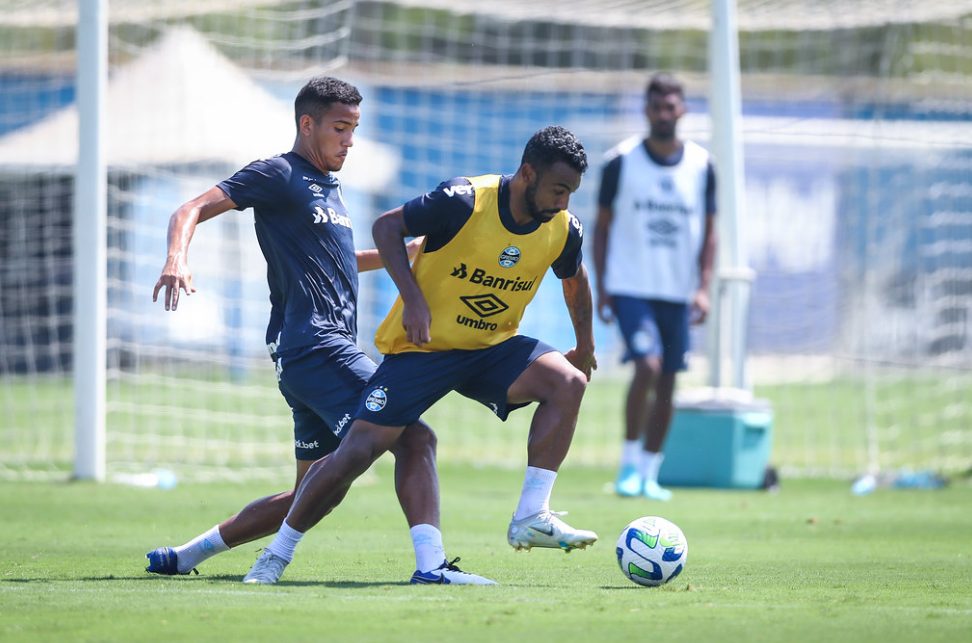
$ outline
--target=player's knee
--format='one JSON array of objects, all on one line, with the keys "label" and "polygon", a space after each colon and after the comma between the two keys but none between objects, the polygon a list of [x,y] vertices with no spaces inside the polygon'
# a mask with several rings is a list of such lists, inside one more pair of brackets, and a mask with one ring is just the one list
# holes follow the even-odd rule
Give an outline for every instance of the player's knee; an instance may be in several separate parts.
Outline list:
[{"label": "player's knee", "polygon": [[588,382],[586,376],[578,369],[572,367],[562,371],[559,375],[558,380],[553,387],[553,391],[564,401],[570,403],[579,403],[585,393]]},{"label": "player's knee", "polygon": [[357,477],[366,471],[377,458],[387,450],[387,446],[381,443],[371,432],[357,431],[350,431],[335,454],[336,465],[340,467],[343,476]]},{"label": "player's knee", "polygon": [[400,438],[391,449],[396,458],[406,455],[419,455],[434,458],[437,444],[437,437],[429,425],[420,420],[407,426],[403,431]]},{"label": "player's knee", "polygon": [[588,377],[582,372],[580,370],[574,369],[570,376],[568,385],[570,386],[571,390],[578,398],[583,396],[588,385]]},{"label": "player's knee", "polygon": [[641,356],[634,360],[635,373],[635,377],[640,380],[647,382],[651,382],[658,378],[661,373],[661,360],[656,357]]}]

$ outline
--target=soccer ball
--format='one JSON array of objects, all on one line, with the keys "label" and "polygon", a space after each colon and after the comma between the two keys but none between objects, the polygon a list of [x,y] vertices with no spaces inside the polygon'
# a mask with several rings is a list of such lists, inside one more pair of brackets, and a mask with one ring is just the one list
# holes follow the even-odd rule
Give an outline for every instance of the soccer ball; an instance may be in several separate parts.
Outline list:
[{"label": "soccer ball", "polygon": [[625,577],[637,584],[645,586],[658,586],[664,584],[677,576],[683,569],[687,559],[688,546],[684,535],[678,526],[667,520],[656,516],[647,516],[636,519],[627,525],[618,538],[616,552],[618,563]]}]

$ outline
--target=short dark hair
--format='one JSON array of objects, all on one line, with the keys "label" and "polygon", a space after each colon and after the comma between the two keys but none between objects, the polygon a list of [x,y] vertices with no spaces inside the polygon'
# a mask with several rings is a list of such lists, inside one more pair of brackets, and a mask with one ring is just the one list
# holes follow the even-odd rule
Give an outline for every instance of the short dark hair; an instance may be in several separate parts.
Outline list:
[{"label": "short dark hair", "polygon": [[560,126],[548,126],[535,133],[528,142],[523,153],[521,164],[528,163],[538,171],[548,168],[559,161],[564,162],[581,174],[585,172],[588,165],[586,153],[582,144],[572,132]]},{"label": "short dark hair", "polygon": [[312,78],[303,86],[297,95],[294,105],[295,111],[295,119],[298,129],[301,115],[307,114],[312,117],[318,123],[322,115],[335,103],[340,103],[348,105],[358,105],[362,101],[362,97],[357,88],[351,84],[329,76],[320,75]]},{"label": "short dark hair", "polygon": [[663,96],[671,94],[676,94],[684,100],[684,85],[670,73],[666,72],[659,72],[651,76],[646,88],[646,99],[650,98],[651,94],[658,94]]}]

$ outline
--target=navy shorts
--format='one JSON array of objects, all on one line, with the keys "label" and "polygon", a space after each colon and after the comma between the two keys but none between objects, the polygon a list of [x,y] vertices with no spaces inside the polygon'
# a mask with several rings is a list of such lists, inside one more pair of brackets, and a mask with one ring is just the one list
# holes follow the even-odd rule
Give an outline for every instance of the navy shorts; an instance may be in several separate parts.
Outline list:
[{"label": "navy shorts", "polygon": [[689,350],[689,305],[685,303],[677,303],[653,299],[645,299],[627,296],[616,295],[612,297],[614,313],[627,349],[622,359],[626,362],[641,357],[662,357],[662,373],[673,373],[687,369],[686,356]]},{"label": "navy shorts", "polygon": [[504,422],[510,412],[527,404],[507,404],[508,388],[538,357],[556,349],[535,339],[517,335],[497,345],[482,349],[400,353],[386,356],[362,395],[354,418],[385,426],[405,426],[415,421],[429,408],[448,393],[453,390],[490,408]]},{"label": "navy shorts", "polygon": [[297,460],[315,460],[334,451],[349,428],[363,391],[376,368],[375,363],[353,343],[349,341],[345,344],[316,349],[293,359],[278,358],[279,389],[292,409],[294,422],[295,456]]}]

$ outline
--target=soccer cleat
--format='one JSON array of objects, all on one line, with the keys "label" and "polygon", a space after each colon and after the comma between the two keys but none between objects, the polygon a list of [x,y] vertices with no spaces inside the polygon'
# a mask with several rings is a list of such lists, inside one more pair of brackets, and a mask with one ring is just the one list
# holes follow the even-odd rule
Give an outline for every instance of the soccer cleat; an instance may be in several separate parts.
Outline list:
[{"label": "soccer cleat", "polygon": [[280,578],[289,562],[278,556],[266,549],[264,549],[260,557],[258,558],[244,578],[242,582],[246,584],[275,584]]},{"label": "soccer cleat", "polygon": [[643,491],[643,480],[636,466],[628,465],[624,465],[619,472],[615,484],[615,491],[617,495],[624,497],[635,497],[641,495]]},{"label": "soccer cleat", "polygon": [[645,482],[643,494],[645,497],[654,500],[663,501],[669,501],[672,496],[672,492],[669,490],[662,487],[655,481],[649,480]]},{"label": "soccer cleat", "polygon": [[462,571],[455,564],[461,559],[457,557],[450,562],[445,560],[441,566],[428,572],[415,571],[410,580],[410,584],[446,584],[469,585],[496,585],[496,581],[477,575]]},{"label": "soccer cleat", "polygon": [[592,531],[573,529],[557,516],[566,515],[566,512],[554,512],[545,510],[519,520],[511,520],[508,531],[508,543],[517,550],[529,550],[533,547],[560,548],[568,553],[574,549],[583,549],[597,541],[597,534]]},{"label": "soccer cleat", "polygon": [[194,568],[190,571],[182,572],[178,571],[178,556],[175,550],[170,547],[160,547],[146,554],[149,564],[144,571],[161,575],[187,575],[193,572],[198,575],[198,571]]}]

